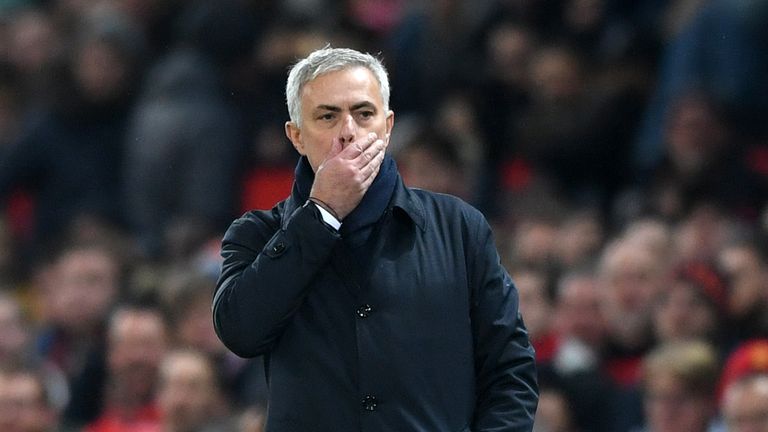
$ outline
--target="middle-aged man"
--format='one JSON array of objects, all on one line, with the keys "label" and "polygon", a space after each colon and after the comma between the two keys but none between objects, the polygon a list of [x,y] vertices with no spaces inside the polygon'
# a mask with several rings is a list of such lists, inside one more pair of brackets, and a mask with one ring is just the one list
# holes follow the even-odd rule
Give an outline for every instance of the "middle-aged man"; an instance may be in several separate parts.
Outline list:
[{"label": "middle-aged man", "polygon": [[388,107],[389,86],[385,69],[375,57],[348,49],[325,48],[314,52],[291,68],[286,89],[290,121],[285,124],[286,134],[301,155],[291,196],[270,211],[251,211],[231,224],[222,244],[223,267],[213,302],[213,316],[217,333],[230,350],[245,358],[264,354],[270,388],[267,428],[268,432],[325,431],[456,431],[531,431],[538,398],[534,354],[518,310],[518,294],[499,259],[488,223],[479,212],[457,198],[404,187],[392,157],[385,154],[395,115]]}]

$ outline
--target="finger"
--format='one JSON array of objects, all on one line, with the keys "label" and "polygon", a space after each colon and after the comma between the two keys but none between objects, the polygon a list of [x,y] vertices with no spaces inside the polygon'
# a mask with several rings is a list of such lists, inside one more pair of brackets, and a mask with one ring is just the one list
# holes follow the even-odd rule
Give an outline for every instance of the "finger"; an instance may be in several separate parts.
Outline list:
[{"label": "finger", "polygon": [[377,136],[375,132],[371,132],[363,137],[349,144],[343,151],[345,158],[350,159],[356,159],[368,148],[377,140]]},{"label": "finger", "polygon": [[382,164],[386,152],[382,151],[375,155],[371,161],[367,165],[361,169],[363,173],[364,177],[364,183],[373,181],[378,173]]},{"label": "finger", "polygon": [[385,144],[383,140],[376,140],[373,144],[364,150],[354,161],[356,166],[361,169],[367,165],[380,153],[384,153],[386,148]]}]

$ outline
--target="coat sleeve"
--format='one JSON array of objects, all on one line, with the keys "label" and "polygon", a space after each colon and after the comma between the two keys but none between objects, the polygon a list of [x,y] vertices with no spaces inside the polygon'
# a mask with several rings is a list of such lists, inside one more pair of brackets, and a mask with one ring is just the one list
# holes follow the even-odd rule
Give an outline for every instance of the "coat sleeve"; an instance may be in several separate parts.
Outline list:
[{"label": "coat sleeve", "polygon": [[301,304],[312,278],[328,261],[339,234],[328,227],[319,219],[314,208],[305,205],[294,212],[284,229],[280,229],[278,212],[273,210],[271,219],[267,213],[253,213],[234,222],[227,231],[222,242],[222,255],[224,259],[213,302],[213,321],[218,336],[231,351],[242,357],[253,357],[269,352],[292,317]]},{"label": "coat sleeve", "polygon": [[482,216],[481,221],[474,224],[479,229],[472,249],[474,262],[470,266],[470,279],[473,293],[471,316],[476,374],[476,404],[472,432],[506,431],[527,432],[533,430],[533,421],[538,401],[538,390],[534,351],[529,341],[528,334],[518,310],[519,302],[518,293],[510,277],[501,264],[490,228]]}]

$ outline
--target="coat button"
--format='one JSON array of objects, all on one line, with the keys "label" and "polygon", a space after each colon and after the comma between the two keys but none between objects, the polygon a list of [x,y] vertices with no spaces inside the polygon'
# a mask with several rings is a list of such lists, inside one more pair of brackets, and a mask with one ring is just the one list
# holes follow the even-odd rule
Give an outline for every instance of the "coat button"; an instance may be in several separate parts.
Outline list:
[{"label": "coat button", "polygon": [[372,311],[372,307],[368,304],[362,304],[356,311],[357,315],[361,318],[367,318],[370,314]]},{"label": "coat button", "polygon": [[377,407],[378,402],[376,397],[371,395],[366,395],[362,400],[362,405],[365,410],[370,411],[375,411]]},{"label": "coat button", "polygon": [[272,251],[274,254],[278,254],[282,253],[285,249],[285,245],[283,242],[279,242],[272,247]]}]

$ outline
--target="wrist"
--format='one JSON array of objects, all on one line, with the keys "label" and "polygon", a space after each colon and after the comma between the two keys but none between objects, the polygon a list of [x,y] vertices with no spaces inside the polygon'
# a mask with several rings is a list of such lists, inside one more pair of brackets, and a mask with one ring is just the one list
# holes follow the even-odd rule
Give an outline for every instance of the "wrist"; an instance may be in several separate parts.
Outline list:
[{"label": "wrist", "polygon": [[315,197],[310,196],[308,201],[311,201],[320,208],[328,212],[332,216],[339,222],[343,221],[342,220],[338,213],[328,204],[322,200]]}]

